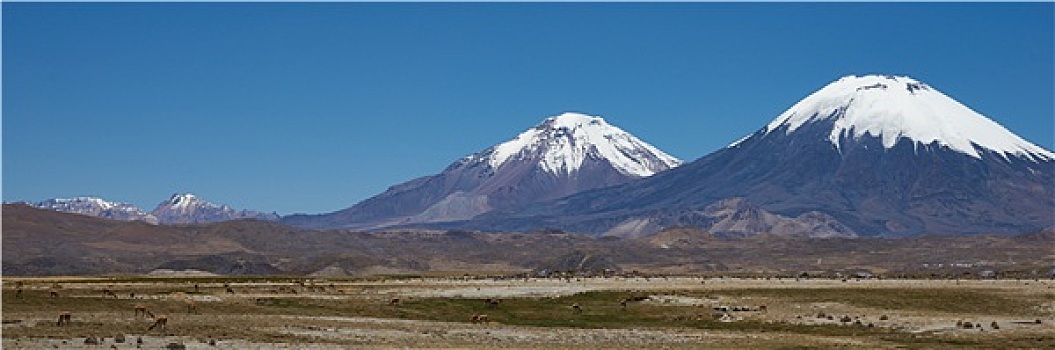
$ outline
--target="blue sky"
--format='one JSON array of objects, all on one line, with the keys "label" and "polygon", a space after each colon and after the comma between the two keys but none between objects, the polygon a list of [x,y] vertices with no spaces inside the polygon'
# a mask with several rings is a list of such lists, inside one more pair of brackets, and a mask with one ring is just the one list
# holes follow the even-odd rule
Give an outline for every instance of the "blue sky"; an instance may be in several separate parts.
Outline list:
[{"label": "blue sky", "polygon": [[91,195],[135,204],[149,210],[174,192],[193,192],[211,201],[265,211],[318,213],[342,209],[398,183],[438,172],[456,159],[508,139],[552,115],[571,110],[599,116],[685,161],[700,158],[758,129],[800,99],[843,75],[876,73],[907,75],[925,82],[1048,150],[1055,145],[1053,93],[1053,4],[905,4],[723,4],[701,3],[651,4],[435,4],[375,3],[257,4],[3,3],[3,201]]}]

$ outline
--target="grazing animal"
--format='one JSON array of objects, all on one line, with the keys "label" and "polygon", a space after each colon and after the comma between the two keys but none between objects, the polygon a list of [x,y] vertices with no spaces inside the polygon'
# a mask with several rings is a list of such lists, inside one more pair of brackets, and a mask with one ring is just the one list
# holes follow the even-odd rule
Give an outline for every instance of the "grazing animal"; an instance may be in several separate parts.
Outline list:
[{"label": "grazing animal", "polygon": [[67,311],[64,311],[60,313],[58,317],[57,326],[70,325],[71,321],[71,313]]},{"label": "grazing animal", "polygon": [[767,312],[767,307],[766,305],[762,305],[758,307],[758,311],[763,312]]},{"label": "grazing animal", "polygon": [[571,307],[575,312],[576,313],[582,313],[583,310],[582,310],[581,306],[577,303],[573,303],[571,306]]},{"label": "grazing animal", "polygon": [[118,297],[114,292],[109,289],[104,289],[103,292],[104,296],[109,297],[113,297],[114,299],[118,299]]},{"label": "grazing animal", "polygon": [[198,311],[196,307],[196,302],[192,299],[186,299],[183,301],[187,309],[187,312],[190,313],[198,314]]},{"label": "grazing animal", "polygon": [[226,293],[231,294],[235,294],[235,292],[232,288],[228,287],[226,289]]},{"label": "grazing animal", "polygon": [[148,327],[147,331],[150,331],[157,327],[160,330],[165,330],[167,325],[168,317],[165,315],[155,315],[151,313],[150,316],[154,319],[154,323]]},{"label": "grazing animal", "polygon": [[58,298],[59,297],[59,293],[56,291],[53,290],[49,292],[50,296],[54,298]]},{"label": "grazing animal", "polygon": [[622,299],[620,302],[620,304],[621,308],[625,309],[627,305],[628,301],[628,299]]},{"label": "grazing animal", "polygon": [[141,313],[144,317],[148,316],[149,312],[149,311],[145,305],[139,304],[134,305],[135,317],[139,317]]},{"label": "grazing animal", "polygon": [[186,308],[188,313],[193,313],[197,314],[198,313],[195,300],[182,292],[173,293],[173,297],[183,302]]},{"label": "grazing animal", "polygon": [[494,298],[488,298],[486,302],[489,307],[496,307],[500,305],[501,301],[500,299]]},{"label": "grazing animal", "polygon": [[489,319],[488,315],[484,314],[481,314],[477,315],[472,315],[471,320],[472,323],[488,323]]},{"label": "grazing animal", "polygon": [[389,305],[396,305],[400,304],[401,301],[400,298],[393,298],[389,301]]},{"label": "grazing animal", "polygon": [[22,298],[23,294],[23,289],[20,287],[19,287],[16,292],[16,297],[18,298]]}]

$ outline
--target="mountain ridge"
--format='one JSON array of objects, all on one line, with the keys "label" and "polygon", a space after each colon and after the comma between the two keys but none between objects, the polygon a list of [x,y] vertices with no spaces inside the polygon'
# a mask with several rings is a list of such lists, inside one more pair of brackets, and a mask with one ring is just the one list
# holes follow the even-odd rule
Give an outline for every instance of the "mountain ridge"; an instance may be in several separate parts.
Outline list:
[{"label": "mountain ridge", "polygon": [[680,161],[598,117],[570,112],[547,118],[537,125],[509,140],[461,158],[437,174],[418,178],[390,187],[382,193],[340,211],[317,215],[294,215],[283,218],[283,222],[299,227],[374,229],[385,227],[467,220],[491,211],[516,209],[536,202],[558,198],[585,190],[605,187],[652,175],[680,165]]},{"label": "mountain ridge", "polygon": [[115,220],[122,221],[140,221],[155,225],[186,224],[205,223],[242,219],[277,220],[280,216],[276,213],[266,213],[249,210],[236,210],[226,205],[215,204],[200,198],[191,193],[175,193],[167,200],[160,203],[151,212],[147,212],[131,204],[110,201],[97,197],[86,197],[56,198],[34,203],[23,203],[38,208]]},{"label": "mountain ridge", "polygon": [[[927,262],[989,262],[969,270],[975,273],[985,270],[1025,271],[1050,269],[1051,232],[1007,236],[970,237],[928,235],[899,239],[854,238],[810,238],[801,236],[763,235],[721,237],[693,228],[672,228],[648,237],[633,239],[568,234],[558,231],[511,233],[406,230],[366,233],[343,230],[319,231],[296,228],[272,221],[240,220],[194,225],[152,225],[141,222],[124,222],[11,204],[3,204],[3,276],[57,276],[131,274],[147,274],[158,269],[193,270],[225,275],[294,275],[361,276],[397,273],[418,274],[431,272],[455,275],[489,273],[515,274],[557,270],[577,272],[634,271],[674,274],[709,274],[722,275],[764,270],[787,276],[809,271],[825,270],[834,277],[837,271],[871,268],[894,275],[905,274],[963,276],[965,269],[939,270],[924,267]],[[582,264],[591,260],[600,264]]]},{"label": "mountain ridge", "polygon": [[158,218],[161,223],[168,224],[190,224],[216,222],[243,219],[255,219],[271,221],[281,218],[277,213],[266,213],[249,210],[236,210],[226,205],[216,204],[205,200],[190,193],[175,193],[167,200],[159,204],[151,213]]}]

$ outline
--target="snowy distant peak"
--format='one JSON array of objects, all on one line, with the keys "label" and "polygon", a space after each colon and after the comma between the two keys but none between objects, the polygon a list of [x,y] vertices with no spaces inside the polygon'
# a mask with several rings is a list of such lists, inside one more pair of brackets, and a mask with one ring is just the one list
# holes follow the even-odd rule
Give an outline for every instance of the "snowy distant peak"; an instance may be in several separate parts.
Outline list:
[{"label": "snowy distant peak", "polygon": [[201,207],[219,209],[230,209],[226,206],[215,204],[204,200],[191,193],[176,193],[171,196],[167,202],[161,204],[173,208],[183,209]]},{"label": "snowy distant peak", "polygon": [[929,144],[935,142],[950,149],[977,158],[981,157],[978,147],[1005,156],[1020,156],[1036,161],[1055,160],[1055,154],[1020,138],[997,123],[976,112],[928,85],[909,77],[868,75],[864,76],[848,76],[831,83],[797,103],[766,126],[766,134],[785,126],[788,134],[809,123],[827,120],[833,121],[833,126],[828,139],[838,148],[842,138],[858,138],[866,134],[881,138],[884,147],[889,148],[894,146],[900,138],[907,138],[919,144]]},{"label": "snowy distant peak", "polygon": [[222,205],[209,202],[190,193],[175,193],[168,200],[160,203],[151,213],[163,224],[186,224],[215,222],[249,218],[265,220],[276,220],[279,216],[274,213],[265,213],[248,210],[236,210],[226,205]]},{"label": "snowy distant peak", "polygon": [[81,196],[83,197],[63,198],[56,198],[43,201],[38,203],[38,205],[48,205],[72,207],[83,206],[88,206],[97,207],[101,209],[110,209],[115,207],[128,206],[132,206],[129,204],[107,201],[101,198],[95,197],[91,197]]},{"label": "snowy distant peak", "polygon": [[101,198],[95,197],[74,197],[72,198],[58,198],[50,199],[40,202],[34,203],[31,205],[41,208],[47,208],[62,211],[73,212],[87,210],[97,210],[102,211],[114,209],[131,211],[138,210],[135,206],[125,203],[107,201]]},{"label": "snowy distant peak", "polygon": [[468,160],[486,160],[492,168],[496,169],[511,160],[525,160],[538,161],[541,168],[548,172],[558,174],[570,174],[581,168],[587,159],[605,159],[620,172],[627,175],[639,177],[646,177],[667,169],[680,165],[681,161],[638,139],[632,135],[607,123],[603,118],[570,112],[547,118],[537,126],[522,133],[512,140],[499,144],[484,152],[471,156]]},{"label": "snowy distant peak", "polygon": [[57,198],[28,204],[35,207],[44,209],[99,217],[118,220],[133,221],[142,221],[154,224],[158,224],[158,219],[152,215],[143,211],[132,204],[108,201],[97,197],[74,197],[72,198]]}]

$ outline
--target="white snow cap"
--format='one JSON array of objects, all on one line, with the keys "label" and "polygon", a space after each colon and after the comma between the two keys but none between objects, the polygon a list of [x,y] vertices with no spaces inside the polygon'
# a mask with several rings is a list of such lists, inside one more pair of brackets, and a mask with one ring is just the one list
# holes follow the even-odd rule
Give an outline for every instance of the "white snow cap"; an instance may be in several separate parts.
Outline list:
[{"label": "white snow cap", "polygon": [[[82,197],[64,198],[57,198],[50,200],[51,203],[62,205],[92,205],[104,210],[106,210],[117,207],[130,206],[130,204],[120,203],[107,201],[101,198],[96,197],[80,196]],[[44,203],[48,203],[49,201],[45,201]]]},{"label": "white snow cap", "polygon": [[110,210],[112,209],[124,211],[139,211],[133,205],[125,203],[115,202],[108,201],[98,197],[80,196],[81,197],[63,198],[56,198],[33,204],[37,207],[63,211],[70,210],[96,208],[100,210]]},{"label": "white snow cap", "polygon": [[108,201],[98,197],[81,196],[83,197],[63,198],[56,198],[34,203],[26,203],[35,207],[50,210],[96,216],[100,216],[104,214],[115,215],[126,215],[131,218],[157,224],[157,219],[153,216],[145,212],[131,204],[125,203]]},{"label": "white snow cap", "polygon": [[168,201],[162,205],[179,210],[188,210],[188,208],[200,207],[215,208],[225,208],[226,206],[218,205],[204,200],[191,193],[177,193],[172,195]]},{"label": "white snow cap", "polygon": [[866,134],[881,138],[884,147],[891,148],[901,138],[907,138],[919,144],[928,144],[935,142],[950,149],[980,159],[977,147],[989,150],[1005,156],[1011,155],[1020,156],[1037,161],[1055,159],[1055,154],[1021,138],[1002,126],[927,85],[909,77],[868,75],[864,76],[848,76],[831,83],[800,101],[766,126],[766,134],[786,125],[789,134],[807,123],[835,118],[829,140],[838,147],[840,138],[845,136],[857,138]]},{"label": "white snow cap", "polygon": [[603,118],[577,113],[568,112],[557,116],[547,118],[539,125],[522,133],[513,139],[498,145],[480,154],[469,157],[477,159],[486,158],[491,167],[496,169],[511,159],[532,159],[537,157],[541,168],[549,172],[569,174],[581,168],[586,158],[605,159],[620,172],[630,176],[647,177],[661,171],[678,166],[682,162],[622,130],[609,124]]}]

